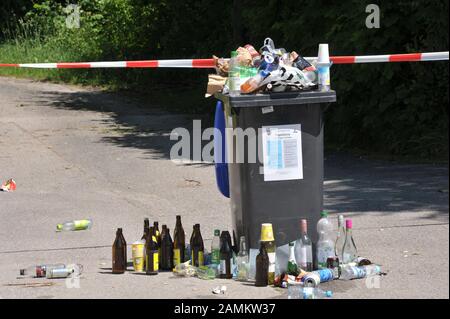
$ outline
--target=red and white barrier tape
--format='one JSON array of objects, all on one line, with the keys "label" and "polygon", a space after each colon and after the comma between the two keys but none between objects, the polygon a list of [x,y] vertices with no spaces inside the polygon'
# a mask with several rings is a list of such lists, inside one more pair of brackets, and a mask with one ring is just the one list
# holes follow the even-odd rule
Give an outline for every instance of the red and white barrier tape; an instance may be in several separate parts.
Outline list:
[{"label": "red and white barrier tape", "polygon": [[[214,68],[215,64],[214,59],[179,59],[177,60],[154,60],[132,61],[100,62],[86,62],[64,63],[42,63],[20,64],[0,64],[0,67],[36,68],[41,69],[72,69],[103,68]],[[437,61],[449,60],[449,51],[446,52],[420,53],[385,55],[361,56],[339,56],[329,57],[334,64],[348,64],[371,63],[402,62]],[[306,59],[310,61],[316,60],[316,57],[307,57]]]}]

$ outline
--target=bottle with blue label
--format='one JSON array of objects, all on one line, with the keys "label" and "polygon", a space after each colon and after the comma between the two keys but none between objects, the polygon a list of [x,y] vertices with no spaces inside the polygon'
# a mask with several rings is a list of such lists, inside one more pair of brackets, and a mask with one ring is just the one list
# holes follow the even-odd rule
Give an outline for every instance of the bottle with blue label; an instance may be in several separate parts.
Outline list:
[{"label": "bottle with blue label", "polygon": [[346,280],[359,279],[381,274],[381,267],[378,265],[356,266],[347,265],[343,265],[341,268],[341,274],[339,278],[339,279]]}]

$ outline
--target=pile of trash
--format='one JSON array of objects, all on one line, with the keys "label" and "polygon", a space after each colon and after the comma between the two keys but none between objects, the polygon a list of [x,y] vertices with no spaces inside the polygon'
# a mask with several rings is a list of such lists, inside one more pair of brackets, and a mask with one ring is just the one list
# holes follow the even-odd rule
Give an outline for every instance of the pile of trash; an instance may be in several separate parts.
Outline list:
[{"label": "pile of trash", "polygon": [[212,96],[214,94],[219,92],[233,96],[237,96],[241,94],[250,94],[295,91],[315,90],[319,89],[325,91],[330,90],[329,70],[331,65],[327,45],[321,44],[319,48],[319,58],[310,62],[296,52],[295,51],[289,52],[282,48],[276,48],[272,39],[266,38],[262,47],[257,51],[252,45],[248,44],[231,52],[231,59],[220,58],[213,56],[216,66],[216,74],[209,75],[209,79],[206,97]]},{"label": "pile of trash", "polygon": [[[132,250],[133,271],[157,276],[160,272],[172,272],[175,277],[196,277],[200,279],[212,281],[217,278],[224,279],[233,279],[240,282],[252,283],[258,287],[271,286],[288,289],[288,299],[312,299],[332,297],[332,291],[322,291],[318,285],[335,280],[352,280],[383,275],[380,266],[373,264],[369,259],[358,256],[357,250],[352,233],[353,223],[351,219],[344,220],[343,214],[338,217],[338,227],[336,231],[326,212],[321,212],[321,218],[317,224],[317,231],[320,236],[313,255],[313,246],[308,233],[307,219],[300,220],[299,239],[289,243],[287,247],[276,247],[273,225],[269,223],[261,224],[260,249],[248,249],[245,236],[241,236],[238,243],[234,232],[215,230],[209,251],[205,246],[200,229],[200,224],[195,224],[189,241],[186,241],[186,236],[181,221],[181,216],[177,216],[173,239],[167,225],[163,225],[160,233],[158,221],[151,228],[148,217],[144,221],[144,232],[141,239],[133,243]],[[112,272],[118,274],[127,273],[127,246],[122,229],[118,229],[113,246]],[[212,292],[216,294],[224,294],[227,287],[216,287]]]},{"label": "pile of trash", "polygon": [[[186,240],[186,235],[181,222],[181,216],[177,216],[172,240],[170,229],[164,224],[160,233],[157,220],[151,227],[148,217],[144,221],[144,231],[142,237],[131,245],[132,270],[128,267],[128,246],[121,228],[117,229],[116,237],[112,246],[112,274],[124,274],[130,271],[153,276],[163,272],[171,273],[176,277],[196,277],[203,280],[231,279],[260,287],[272,286],[287,289],[288,299],[320,299],[333,297],[332,291],[320,289],[320,284],[337,280],[351,280],[371,277],[371,283],[376,284],[375,276],[383,275],[380,265],[373,264],[370,260],[359,256],[352,233],[353,223],[351,219],[344,220],[344,215],[338,215],[338,226],[336,230],[326,211],[322,213],[316,227],[319,238],[313,251],[313,245],[308,233],[308,223],[306,219],[300,219],[298,239],[280,247],[276,247],[273,225],[269,223],[261,224],[260,249],[248,249],[246,237],[242,235],[237,242],[235,232],[215,229],[209,250],[205,246],[200,229],[200,224],[195,224],[189,241]],[[45,278],[50,279],[77,278],[82,274],[83,266],[78,264],[63,264],[39,265],[20,270],[20,278]],[[57,232],[90,230],[92,226],[92,220],[86,219],[66,222],[57,225]],[[212,294],[225,294],[227,287],[223,285],[213,289]]]}]

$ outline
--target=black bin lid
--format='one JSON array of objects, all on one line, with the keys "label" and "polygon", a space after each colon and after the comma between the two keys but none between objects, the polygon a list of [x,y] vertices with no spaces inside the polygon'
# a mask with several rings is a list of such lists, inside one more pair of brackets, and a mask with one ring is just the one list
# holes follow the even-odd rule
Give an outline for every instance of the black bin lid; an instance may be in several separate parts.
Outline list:
[{"label": "black bin lid", "polygon": [[264,94],[244,94],[234,97],[216,92],[215,97],[227,104],[229,103],[233,108],[252,107],[281,106],[288,105],[312,104],[329,103],[336,102],[336,92],[334,91],[323,92],[319,91],[295,91],[291,92],[287,92]]}]

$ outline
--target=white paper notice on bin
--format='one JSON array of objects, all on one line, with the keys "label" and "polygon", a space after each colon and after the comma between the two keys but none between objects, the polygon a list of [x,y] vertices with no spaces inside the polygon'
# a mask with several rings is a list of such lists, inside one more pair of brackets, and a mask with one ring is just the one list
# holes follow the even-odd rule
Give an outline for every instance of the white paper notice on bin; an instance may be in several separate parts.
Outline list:
[{"label": "white paper notice on bin", "polygon": [[302,147],[301,130],[301,124],[293,124],[291,125],[267,126],[262,126],[262,138],[264,165],[264,181],[273,181],[294,180],[303,179]]}]

